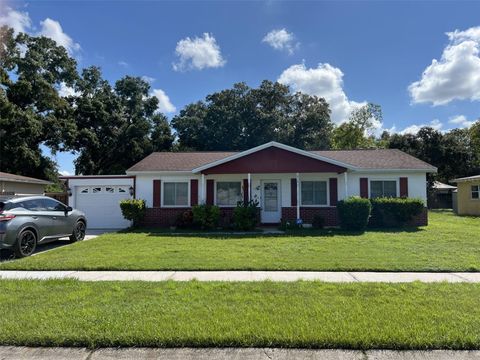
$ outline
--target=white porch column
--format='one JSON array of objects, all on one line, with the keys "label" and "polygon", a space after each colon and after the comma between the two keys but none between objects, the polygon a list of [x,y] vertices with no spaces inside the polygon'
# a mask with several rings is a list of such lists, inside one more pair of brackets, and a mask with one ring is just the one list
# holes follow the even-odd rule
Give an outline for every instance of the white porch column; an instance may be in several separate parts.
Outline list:
[{"label": "white porch column", "polygon": [[348,175],[346,170],[344,173],[344,179],[345,185],[344,183],[345,189],[345,199],[348,198]]},{"label": "white porch column", "polygon": [[248,173],[248,200],[249,202],[251,199],[251,175],[252,174]]},{"label": "white porch column", "polygon": [[206,203],[205,194],[205,176],[202,172],[201,179],[201,204],[205,204]]},{"label": "white porch column", "polygon": [[296,192],[297,204],[296,209],[297,215],[297,219],[300,219],[300,195],[300,177],[299,173],[296,173]]}]

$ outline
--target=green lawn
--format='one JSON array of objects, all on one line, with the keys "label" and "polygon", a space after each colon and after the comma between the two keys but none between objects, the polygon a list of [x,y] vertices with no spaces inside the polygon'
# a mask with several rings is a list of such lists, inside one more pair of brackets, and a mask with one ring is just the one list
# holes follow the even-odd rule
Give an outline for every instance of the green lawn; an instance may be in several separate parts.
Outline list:
[{"label": "green lawn", "polygon": [[363,234],[353,234],[335,230],[319,232],[309,231],[281,236],[250,235],[243,237],[215,235],[193,236],[164,234],[148,232],[106,234],[95,239],[67,246],[29,258],[0,264],[0,269],[78,270],[306,270],[421,271],[480,271],[480,218],[458,217],[449,212],[430,212],[430,226],[421,228],[386,231],[368,231]]},{"label": "green lawn", "polygon": [[29,281],[2,280],[0,284],[0,307],[2,311],[0,323],[0,345],[53,346],[86,346],[90,347],[121,346],[173,347],[179,346],[208,347],[255,347],[349,348],[356,349],[382,348],[395,349],[480,349],[480,344],[480,284],[424,284],[420,283],[398,284],[331,284],[316,282],[276,283],[269,282],[253,283],[234,283],[166,282],[161,283],[133,282],[80,282],[71,280]]}]

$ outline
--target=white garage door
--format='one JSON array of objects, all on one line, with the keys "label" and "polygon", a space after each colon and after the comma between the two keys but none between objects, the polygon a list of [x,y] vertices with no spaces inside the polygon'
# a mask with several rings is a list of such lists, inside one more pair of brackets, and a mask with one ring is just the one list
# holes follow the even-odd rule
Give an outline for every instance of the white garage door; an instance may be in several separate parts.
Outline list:
[{"label": "white garage door", "polygon": [[120,200],[130,198],[129,190],[129,186],[76,186],[76,200],[75,207],[86,214],[88,228],[93,229],[116,229],[125,228],[130,226],[130,222],[124,219],[121,212],[119,204]]}]

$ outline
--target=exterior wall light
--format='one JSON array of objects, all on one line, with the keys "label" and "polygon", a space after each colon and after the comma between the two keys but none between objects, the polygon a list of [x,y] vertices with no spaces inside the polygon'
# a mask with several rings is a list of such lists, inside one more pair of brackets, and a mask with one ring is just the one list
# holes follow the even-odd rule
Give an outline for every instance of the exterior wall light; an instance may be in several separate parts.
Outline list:
[{"label": "exterior wall light", "polygon": [[130,196],[133,196],[134,194],[134,189],[131,185],[129,188],[129,192]]},{"label": "exterior wall light", "polygon": [[68,196],[71,197],[72,196],[72,192],[71,188],[68,188],[67,191]]}]

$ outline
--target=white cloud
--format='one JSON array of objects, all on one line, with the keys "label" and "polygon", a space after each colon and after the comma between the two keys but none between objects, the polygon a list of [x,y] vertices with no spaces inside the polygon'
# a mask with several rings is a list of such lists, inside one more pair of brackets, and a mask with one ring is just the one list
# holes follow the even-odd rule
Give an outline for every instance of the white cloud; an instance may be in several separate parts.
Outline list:
[{"label": "white cloud", "polygon": [[144,75],[144,76],[141,77],[142,80],[150,84],[154,82],[156,79],[152,77]]},{"label": "white cloud", "polygon": [[460,128],[468,128],[476,122],[467,120],[466,116],[462,115],[457,115],[450,118],[449,121],[450,124],[453,124]]},{"label": "white cloud", "polygon": [[262,41],[263,42],[267,43],[275,49],[277,50],[286,51],[290,54],[293,54],[295,50],[299,47],[299,43],[295,41],[295,37],[293,33],[289,33],[284,27],[283,29],[279,29],[273,30],[266,34]]},{"label": "white cloud", "polygon": [[51,19],[47,18],[40,22],[41,26],[41,29],[37,36],[44,36],[50,38],[55,41],[58,45],[63,46],[71,54],[75,52],[80,50],[80,45],[74,42],[72,38],[64,32],[59,22]]},{"label": "white cloud", "polygon": [[216,68],[224,66],[226,62],[223,58],[220,49],[214,37],[210,34],[204,32],[203,37],[198,37],[192,38],[188,37],[179,41],[177,44],[175,52],[179,59],[179,62],[173,64],[173,69],[176,71],[181,71],[194,69],[201,70],[205,68]]},{"label": "white cloud", "polygon": [[277,81],[283,84],[288,85],[295,91],[300,91],[307,94],[323,97],[329,104],[332,112],[331,117],[334,122],[338,124],[347,120],[352,110],[358,107],[366,105],[366,102],[357,102],[349,100],[343,89],[343,72],[338,68],[334,67],[327,63],[324,64],[320,63],[317,68],[308,68],[303,64],[293,65],[283,71]]},{"label": "white cloud", "polygon": [[118,61],[118,65],[119,65],[126,68],[127,67],[130,65],[126,62],[121,60],[122,61]]},{"label": "white cloud", "polygon": [[75,96],[79,95],[79,93],[75,91],[72,87],[67,86],[66,84],[62,82],[58,90],[58,94],[62,97]]},{"label": "white cloud", "polygon": [[423,127],[427,126],[432,128],[435,130],[440,130],[443,128],[443,124],[437,119],[433,119],[429,124],[414,124],[407,127],[401,131],[399,133],[403,135],[406,134],[417,134],[419,130]]},{"label": "white cloud", "polygon": [[32,23],[28,13],[14,10],[12,8],[8,7],[2,9],[0,5],[0,12],[1,10],[0,19],[0,27],[5,25],[11,27],[16,33],[23,32],[27,32],[32,27]]},{"label": "white cloud", "polygon": [[165,92],[161,89],[153,89],[152,94],[153,96],[157,97],[157,98],[159,102],[159,110],[164,113],[172,113],[176,111],[176,107],[172,104],[169,98]]},{"label": "white cloud", "polygon": [[449,43],[444,49],[440,60],[433,59],[431,64],[424,71],[420,80],[412,83],[408,88],[411,96],[414,103],[431,103],[434,105],[443,105],[455,100],[480,100],[480,59],[479,55],[480,45],[480,27],[473,27],[463,31],[456,30],[446,34],[449,39]]},{"label": "white cloud", "polygon": [[58,173],[62,176],[69,176],[73,175],[70,171],[66,170],[59,170],[59,172]]}]

